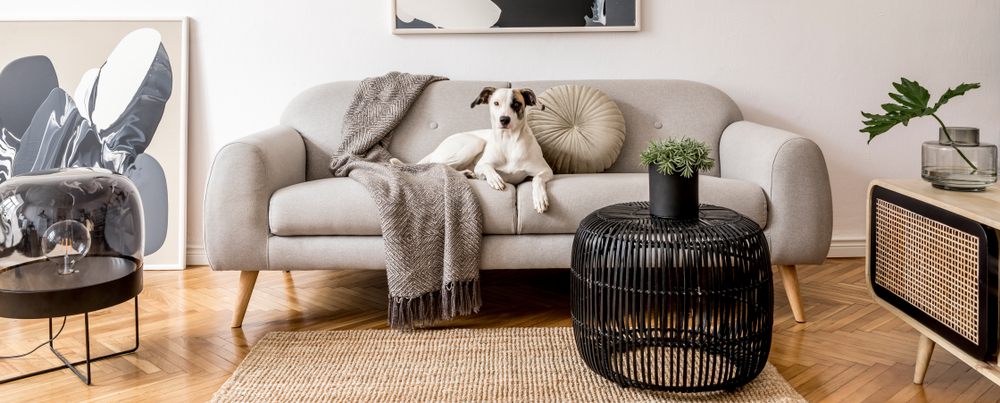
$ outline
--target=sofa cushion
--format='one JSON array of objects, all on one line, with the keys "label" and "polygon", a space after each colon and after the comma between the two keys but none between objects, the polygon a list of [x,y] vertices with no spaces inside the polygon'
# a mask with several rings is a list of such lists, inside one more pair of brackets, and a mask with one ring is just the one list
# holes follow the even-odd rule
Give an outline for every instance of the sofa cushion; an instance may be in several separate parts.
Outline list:
[{"label": "sofa cushion", "polygon": [[[624,173],[604,173],[598,174],[555,175],[547,186],[550,204],[549,209],[540,215],[533,209],[531,181],[518,185],[518,221],[517,228],[519,234],[574,234],[580,222],[593,211],[612,204],[648,200],[648,174]],[[700,202],[730,208],[750,218],[763,228],[767,222],[767,201],[763,190],[757,185],[744,181],[699,175]]]},{"label": "sofa cushion", "polygon": [[[271,233],[282,236],[337,235],[381,235],[380,219],[377,208],[365,188],[359,183],[349,178],[327,178],[293,185],[279,190],[272,195],[270,202],[269,221]],[[502,192],[491,189],[484,180],[472,180],[472,188],[479,198],[483,211],[484,234],[513,234],[515,230],[515,186],[509,185]]]},{"label": "sofa cushion", "polygon": [[617,159],[625,139],[625,120],[621,112],[613,100],[602,92],[591,87],[579,85],[563,85],[548,89],[538,97],[538,102],[545,107],[532,109],[528,116],[527,123],[532,129],[545,158],[555,173],[560,174],[589,173],[600,173],[610,167]]}]

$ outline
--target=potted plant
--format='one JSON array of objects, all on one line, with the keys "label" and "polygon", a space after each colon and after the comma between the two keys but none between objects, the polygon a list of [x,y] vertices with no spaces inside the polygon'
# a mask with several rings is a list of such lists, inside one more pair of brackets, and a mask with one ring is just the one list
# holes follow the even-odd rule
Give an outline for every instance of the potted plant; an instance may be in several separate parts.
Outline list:
[{"label": "potted plant", "polygon": [[929,104],[931,97],[928,90],[915,81],[902,77],[899,83],[892,84],[898,93],[889,93],[889,97],[895,102],[882,104],[883,114],[862,112],[864,127],[860,131],[869,135],[868,143],[899,124],[906,126],[913,119],[928,116],[933,117],[939,125],[939,137],[937,141],[928,141],[922,144],[922,178],[930,182],[936,187],[949,190],[980,191],[997,181],[997,146],[979,142],[979,129],[966,127],[947,127],[938,115],[940,108],[952,99],[980,87],[979,83],[964,83],[945,91],[934,105]]},{"label": "potted plant", "polygon": [[698,172],[710,169],[714,166],[714,160],[710,156],[710,149],[705,143],[688,138],[653,141],[641,154],[641,163],[649,169],[650,214],[657,217],[673,219],[695,219],[698,215]]}]

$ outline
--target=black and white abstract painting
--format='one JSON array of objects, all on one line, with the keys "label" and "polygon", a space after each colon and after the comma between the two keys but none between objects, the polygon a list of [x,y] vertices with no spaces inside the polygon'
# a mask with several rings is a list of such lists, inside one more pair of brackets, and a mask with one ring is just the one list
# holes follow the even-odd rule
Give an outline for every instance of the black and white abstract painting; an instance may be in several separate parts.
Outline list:
[{"label": "black and white abstract painting", "polygon": [[480,33],[503,32],[589,32],[612,31],[638,31],[640,27],[640,0],[393,0],[393,32],[397,34],[432,33]]},{"label": "black and white abstract painting", "polygon": [[145,226],[145,261],[148,268],[183,268],[185,264],[184,168],[186,164],[186,49],[187,20],[172,21],[0,21],[0,37],[8,38],[0,51],[0,183],[16,175],[68,167],[100,168],[126,176],[134,182],[141,196]]}]

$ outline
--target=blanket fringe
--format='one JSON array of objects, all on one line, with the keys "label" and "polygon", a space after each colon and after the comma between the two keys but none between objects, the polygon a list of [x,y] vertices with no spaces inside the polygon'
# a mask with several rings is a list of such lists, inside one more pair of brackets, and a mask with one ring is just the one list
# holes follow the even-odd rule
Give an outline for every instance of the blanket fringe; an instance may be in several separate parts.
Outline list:
[{"label": "blanket fringe", "polygon": [[445,285],[442,289],[442,319],[449,320],[457,316],[463,316],[478,313],[482,303],[479,278],[468,281],[453,282]]},{"label": "blanket fringe", "polygon": [[478,278],[470,281],[458,281],[446,284],[441,290],[428,293],[415,297],[389,297],[389,324],[392,329],[407,331],[411,331],[417,328],[430,327],[438,320],[450,320],[457,316],[471,315],[478,312],[482,304],[480,282]]}]

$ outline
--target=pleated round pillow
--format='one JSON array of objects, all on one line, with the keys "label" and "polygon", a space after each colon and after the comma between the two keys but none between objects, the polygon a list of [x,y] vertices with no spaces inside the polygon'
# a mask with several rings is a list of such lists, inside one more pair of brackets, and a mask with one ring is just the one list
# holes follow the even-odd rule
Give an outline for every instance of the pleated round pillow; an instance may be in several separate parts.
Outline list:
[{"label": "pleated round pillow", "polygon": [[580,85],[563,85],[550,88],[539,96],[539,101],[546,108],[536,108],[528,116],[527,122],[532,129],[543,152],[544,157],[556,174],[593,173],[603,172],[616,161],[625,140],[625,121],[622,113],[614,101],[604,93],[591,87]]}]

